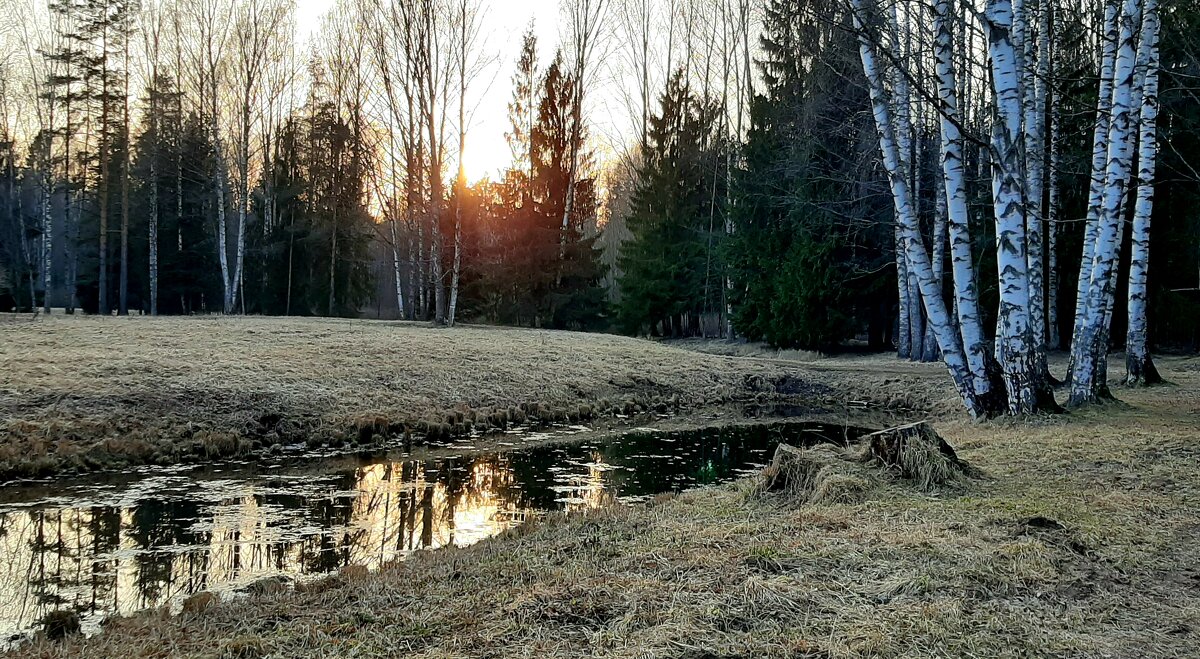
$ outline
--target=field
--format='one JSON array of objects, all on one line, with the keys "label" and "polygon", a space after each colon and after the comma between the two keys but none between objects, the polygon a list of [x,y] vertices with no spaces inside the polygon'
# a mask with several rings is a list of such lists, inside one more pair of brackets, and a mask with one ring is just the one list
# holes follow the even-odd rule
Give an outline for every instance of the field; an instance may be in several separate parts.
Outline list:
[{"label": "field", "polygon": [[[848,462],[863,486],[818,504],[758,491],[755,479],[654,501],[643,507],[606,507],[585,515],[553,516],[472,548],[435,551],[371,574],[355,569],[298,590],[223,602],[198,601],[176,618],[154,612],[112,621],[98,637],[39,643],[12,651],[21,657],[397,657],[934,657],[1192,657],[1200,640],[1200,358],[1166,358],[1158,365],[1172,385],[1149,389],[1116,389],[1123,402],[1055,417],[970,423],[952,403],[944,373],[935,365],[900,364],[887,357],[819,358],[803,355],[723,357],[619,338],[486,329],[439,330],[382,324],[263,320],[63,321],[3,332],[4,407],[22,415],[15,423],[52,423],[53,413],[37,416],[31,401],[57,395],[66,424],[106,413],[109,405],[137,411],[139,395],[163,397],[162,406],[199,402],[195,414],[210,414],[250,391],[281,406],[320,405],[321,418],[338,419],[370,409],[440,408],[542,400],[564,406],[611,397],[682,398],[683,413],[741,400],[790,396],[836,405],[857,399],[929,419],[981,476],[927,492],[879,468]],[[141,336],[140,347],[115,343]],[[67,370],[89,375],[75,383]]]},{"label": "field", "polygon": [[496,414],[516,416],[516,408],[536,403],[546,421],[580,419],[601,422],[617,413],[655,410],[685,412],[727,405],[781,401],[836,411],[859,401],[879,410],[910,410],[940,396],[937,405],[953,407],[934,368],[914,391],[911,383],[865,384],[854,378],[818,374],[819,364],[719,356],[615,336],[496,328],[433,329],[426,325],[367,321],[260,318],[101,318],[59,316],[37,320],[0,319],[0,477],[43,476],[65,471],[76,473],[147,463],[167,464],[267,451],[278,444],[385,445],[401,437],[438,439],[468,431],[467,423],[496,425]]}]

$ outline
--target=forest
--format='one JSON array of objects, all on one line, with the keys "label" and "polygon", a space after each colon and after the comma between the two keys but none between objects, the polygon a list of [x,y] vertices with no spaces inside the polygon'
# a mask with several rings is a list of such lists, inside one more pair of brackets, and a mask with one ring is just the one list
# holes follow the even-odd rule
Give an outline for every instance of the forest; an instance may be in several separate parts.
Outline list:
[{"label": "forest", "polygon": [[[501,8],[475,0],[337,0],[305,37],[289,0],[7,0],[6,56],[0,74],[4,165],[0,199],[0,305],[45,313],[379,317],[616,332],[640,336],[744,339],[782,348],[895,350],[903,359],[946,362],[972,415],[1054,408],[1050,385],[1069,380],[1073,404],[1103,398],[1109,348],[1127,349],[1129,380],[1156,382],[1150,346],[1194,351],[1200,341],[1200,222],[1192,211],[1200,184],[1195,161],[1197,6],[1190,2],[1052,0],[822,3],[809,0],[574,0],[555,8],[558,44],[540,44],[534,16],[515,56],[503,60],[487,25]],[[504,112],[508,164],[493,175],[468,177],[479,115]],[[508,85],[507,107],[482,107],[481,89]],[[1050,374],[1045,354],[1070,349],[1070,373]]]},{"label": "forest", "polygon": [[1195,656],[1200,639],[1200,469],[1200,0],[0,0],[0,657],[517,657],[838,658]]}]

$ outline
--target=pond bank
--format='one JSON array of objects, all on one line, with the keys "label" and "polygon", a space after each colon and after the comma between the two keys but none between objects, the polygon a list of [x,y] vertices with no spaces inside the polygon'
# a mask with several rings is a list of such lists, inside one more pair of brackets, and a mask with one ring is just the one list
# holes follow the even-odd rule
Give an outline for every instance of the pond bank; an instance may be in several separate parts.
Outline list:
[{"label": "pond bank", "polygon": [[199,602],[183,616],[144,615],[114,621],[97,637],[24,647],[15,656],[54,657],[221,656],[500,657],[663,657],[1188,656],[1200,640],[1200,529],[1195,516],[1200,484],[1200,359],[1162,359],[1170,387],[1117,391],[1124,403],[1060,417],[978,424],[942,419],[934,426],[984,476],[965,485],[926,493],[884,472],[875,473],[855,501],[806,505],[775,496],[753,496],[753,478],[632,507],[614,506],[569,516],[555,515],[471,547],[422,553],[373,573],[355,570],[296,592],[271,592],[247,601]]},{"label": "pond bank", "polygon": [[691,415],[726,406],[787,404],[808,412],[838,412],[850,407],[912,415],[952,408],[940,366],[920,365],[916,383],[861,378],[816,364],[712,355],[618,336],[486,327],[433,328],[423,324],[331,319],[190,317],[178,318],[53,316],[35,321],[0,319],[0,480],[109,471],[139,465],[174,465],[269,456],[314,449],[353,451],[393,449],[496,431],[518,424],[586,423],[599,428],[620,424],[618,417],[645,414]]}]

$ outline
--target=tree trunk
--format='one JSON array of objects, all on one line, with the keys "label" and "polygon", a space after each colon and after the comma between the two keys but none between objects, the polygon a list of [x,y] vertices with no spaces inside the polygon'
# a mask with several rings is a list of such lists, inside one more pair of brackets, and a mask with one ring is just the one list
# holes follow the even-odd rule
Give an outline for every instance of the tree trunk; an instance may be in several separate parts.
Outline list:
[{"label": "tree trunk", "polygon": [[[946,256],[947,212],[947,202],[944,187],[944,177],[936,177],[935,190],[935,211],[933,227],[933,243],[932,264],[934,277],[939,291],[945,291],[944,267]],[[923,360],[929,362],[934,362],[940,359],[935,334],[931,326],[927,326],[924,335]]]},{"label": "tree trunk", "polygon": [[217,216],[218,244],[218,252],[223,288],[223,312],[227,315],[233,314],[235,293],[234,282],[230,277],[230,269],[228,261],[227,230],[226,223],[224,177],[224,167],[215,115],[212,129],[214,141],[215,161],[214,175],[215,191],[215,208]]},{"label": "tree trunk", "polygon": [[1113,74],[1112,117],[1107,138],[1107,162],[1101,209],[1091,271],[1085,294],[1084,320],[1072,351],[1071,404],[1077,406],[1097,401],[1106,394],[1107,332],[1110,305],[1114,294],[1116,269],[1123,235],[1122,208],[1132,162],[1131,128],[1132,120],[1132,104],[1136,59],[1136,35],[1140,20],[1140,5],[1138,0],[1125,0],[1120,23],[1120,36]]},{"label": "tree trunk", "polygon": [[148,239],[150,313],[152,317],[158,315],[158,245],[159,211],[158,146],[160,137],[157,125],[156,108],[151,106],[151,132],[153,136],[153,148],[150,157],[150,188],[149,201],[150,205]]},{"label": "tree trunk", "polygon": [[997,327],[997,355],[1008,398],[1008,406],[1010,414],[1028,414],[1039,410],[1038,383],[1030,316],[1030,280],[1028,264],[1021,159],[1022,126],[1021,81],[1017,51],[1013,44],[1014,15],[1011,0],[988,0],[986,10],[986,30],[995,97],[997,118],[993,126],[992,146],[996,159],[993,169],[993,189],[1000,299]]},{"label": "tree trunk", "polygon": [[121,223],[120,258],[119,303],[118,314],[122,316],[128,315],[128,291],[129,257],[128,251],[129,239],[129,193],[131,161],[130,154],[131,147],[130,138],[128,91],[128,38],[126,38],[126,63],[123,118],[123,133],[121,195]]},{"label": "tree trunk", "polygon": [[1061,189],[1058,175],[1061,170],[1062,154],[1060,127],[1060,104],[1057,91],[1051,90],[1052,99],[1050,103],[1050,164],[1048,174],[1048,191],[1046,260],[1047,264],[1047,350],[1059,350],[1062,346],[1059,323],[1060,279],[1058,271],[1058,259],[1059,209],[1061,202]]},{"label": "tree trunk", "polygon": [[1137,192],[1132,231],[1132,254],[1129,277],[1128,308],[1128,327],[1126,341],[1127,384],[1160,384],[1162,380],[1155,366],[1148,347],[1148,298],[1147,279],[1149,267],[1150,227],[1154,198],[1154,186],[1158,146],[1157,129],[1160,55],[1158,45],[1160,22],[1157,0],[1144,0],[1141,47],[1145,59],[1141,74],[1143,86],[1140,116]]},{"label": "tree trunk", "polygon": [[936,68],[939,80],[940,122],[942,149],[942,162],[955,301],[959,331],[971,374],[973,390],[986,407],[995,409],[998,392],[993,392],[989,372],[989,363],[992,359],[979,312],[977,287],[969,225],[969,213],[965,172],[964,142],[960,127],[963,115],[959,108],[958,88],[954,57],[953,31],[950,26],[951,0],[938,0],[935,6],[936,54]]},{"label": "tree trunk", "polygon": [[[1045,283],[1044,181],[1046,169],[1046,80],[1049,74],[1049,14],[1046,0],[1035,0],[1037,5],[1023,1],[1016,17],[1021,26],[1023,96],[1026,198],[1026,256],[1029,281],[1029,315],[1038,387],[1047,388],[1050,378],[1046,354],[1047,333]],[[1038,18],[1038,31],[1036,40],[1031,37],[1030,18],[1033,14]]]},{"label": "tree trunk", "polygon": [[1083,241],[1083,252],[1077,283],[1075,312],[1071,342],[1072,348],[1068,377],[1074,372],[1075,346],[1079,341],[1086,317],[1086,303],[1091,277],[1104,193],[1107,151],[1111,119],[1114,80],[1113,76],[1117,51],[1118,21],[1121,0],[1105,0],[1102,54],[1099,73],[1100,79],[1096,118],[1094,129],[1087,217]]},{"label": "tree trunk", "polygon": [[110,311],[108,299],[108,188],[109,173],[107,141],[104,136],[106,130],[106,121],[102,119],[99,156],[101,160],[101,169],[98,189],[99,203],[99,241],[98,310],[101,315],[109,315]]},{"label": "tree trunk", "polygon": [[[51,296],[52,289],[53,249],[52,200],[53,180],[51,151],[52,147],[48,140],[43,161],[43,171],[42,210],[43,237],[43,270],[42,277],[44,290],[43,299],[43,309],[45,314],[50,314],[52,305]],[[10,146],[9,198],[11,204],[15,199],[13,184],[15,177],[15,156]]]},{"label": "tree trunk", "polygon": [[908,264],[906,260],[903,236],[898,223],[895,232],[895,242],[898,294],[898,313],[897,328],[898,332],[896,340],[897,356],[901,359],[910,359],[912,355],[912,347],[911,324],[910,315],[915,312],[910,306]]},{"label": "tree trunk", "polygon": [[[971,374],[959,340],[942,298],[934,283],[929,258],[921,238],[919,226],[909,193],[907,171],[900,156],[901,150],[892,121],[892,113],[871,40],[864,30],[866,19],[866,0],[852,0],[853,17],[860,44],[860,56],[868,84],[876,126],[885,167],[888,173],[895,208],[896,222],[900,228],[908,266],[916,270],[928,316],[937,334],[939,347],[957,389],[970,414],[978,419],[986,413],[971,385]],[[902,98],[898,102],[902,104],[908,101]]]}]

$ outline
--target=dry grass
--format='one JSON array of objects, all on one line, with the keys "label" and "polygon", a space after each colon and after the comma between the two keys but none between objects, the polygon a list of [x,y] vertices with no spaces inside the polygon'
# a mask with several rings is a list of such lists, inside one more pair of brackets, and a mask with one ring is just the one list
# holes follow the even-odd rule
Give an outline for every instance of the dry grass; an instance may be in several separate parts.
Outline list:
[{"label": "dry grass", "polygon": [[1055,418],[975,424],[946,420],[934,426],[985,477],[928,492],[878,469],[854,502],[798,503],[788,496],[754,496],[754,480],[657,500],[645,507],[609,508],[570,518],[555,517],[470,548],[433,552],[373,574],[351,571],[317,587],[217,605],[176,619],[152,614],[115,622],[99,637],[21,648],[18,656],[31,657],[504,657],[1167,657],[1194,656],[1200,637],[1200,526],[1195,511],[1200,488],[1200,370],[1196,359],[1160,363],[1173,387],[1119,391],[1126,403]]},{"label": "dry grass", "polygon": [[[816,374],[813,369],[794,363],[709,355],[650,342],[613,336],[477,327],[441,330],[418,324],[336,320],[259,318],[109,318],[56,316],[33,322],[0,322],[0,475],[43,475],[66,469],[84,471],[128,464],[209,460],[304,441],[335,444],[377,444],[402,435],[443,439],[478,426],[493,427],[532,416],[562,422],[615,413],[689,411],[731,403],[789,401],[837,408],[851,401],[866,401],[878,408],[907,409],[930,403],[910,390],[898,397],[887,386],[873,392],[851,378]],[[944,397],[943,376],[935,366],[926,388]]]}]

